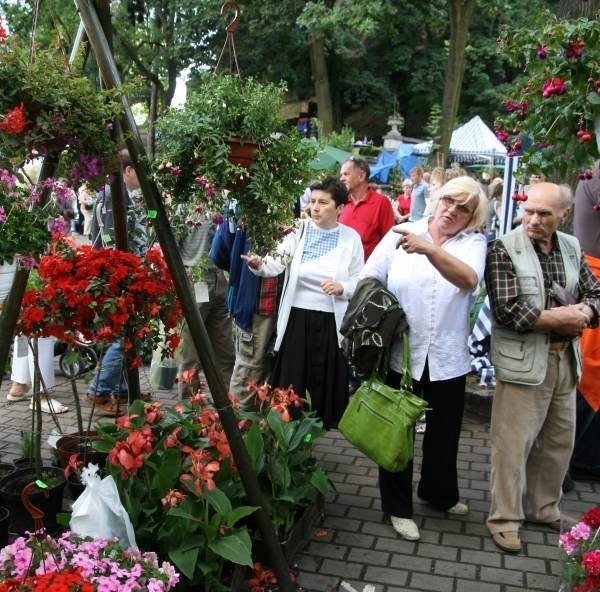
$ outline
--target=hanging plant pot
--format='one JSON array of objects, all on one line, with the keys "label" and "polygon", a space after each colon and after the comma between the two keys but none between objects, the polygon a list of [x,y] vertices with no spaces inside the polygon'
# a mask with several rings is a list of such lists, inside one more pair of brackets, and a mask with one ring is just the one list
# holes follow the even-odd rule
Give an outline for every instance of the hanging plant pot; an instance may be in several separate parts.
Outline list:
[{"label": "hanging plant pot", "polygon": [[4,301],[11,289],[14,277],[16,273],[17,266],[14,260],[11,262],[0,265],[0,304]]},{"label": "hanging plant pot", "polygon": [[50,532],[57,529],[56,515],[62,511],[63,494],[66,483],[62,470],[54,467],[42,467],[40,475],[36,473],[35,468],[31,467],[18,470],[0,479],[0,495],[4,500],[4,504],[10,512],[10,527],[13,532],[21,533],[34,530],[34,521],[24,506],[21,499],[21,492],[26,485],[39,479],[43,480],[48,486],[49,497],[41,491],[30,496],[31,504],[44,512],[43,524]]},{"label": "hanging plant pot", "polygon": [[236,137],[230,137],[224,139],[225,144],[230,148],[229,161],[235,165],[246,169],[247,173],[230,180],[226,185],[226,189],[231,190],[240,190],[246,187],[250,180],[250,167],[257,161],[259,154],[259,143],[250,140],[242,141]]},{"label": "hanging plant pot", "polygon": [[58,439],[56,443],[56,448],[59,461],[62,468],[66,468],[72,455],[79,454],[78,460],[82,460],[85,467],[90,462],[104,468],[107,454],[96,451],[93,447],[93,442],[100,439],[95,431],[90,431],[83,433],[74,433],[65,435]]}]

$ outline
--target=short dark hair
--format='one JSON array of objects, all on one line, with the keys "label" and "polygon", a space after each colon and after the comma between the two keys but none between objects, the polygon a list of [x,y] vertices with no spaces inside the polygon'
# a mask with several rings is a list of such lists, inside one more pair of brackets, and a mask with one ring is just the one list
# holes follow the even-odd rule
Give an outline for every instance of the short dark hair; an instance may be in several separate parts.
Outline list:
[{"label": "short dark hair", "polygon": [[330,175],[318,182],[313,183],[310,187],[311,192],[315,190],[319,190],[331,195],[337,206],[346,204],[348,200],[348,189],[338,178]]},{"label": "short dark hair", "polygon": [[368,181],[370,177],[370,166],[366,160],[362,158],[358,157],[352,156],[345,162],[352,162],[355,169],[361,170],[361,171],[365,172],[366,178],[365,180]]}]

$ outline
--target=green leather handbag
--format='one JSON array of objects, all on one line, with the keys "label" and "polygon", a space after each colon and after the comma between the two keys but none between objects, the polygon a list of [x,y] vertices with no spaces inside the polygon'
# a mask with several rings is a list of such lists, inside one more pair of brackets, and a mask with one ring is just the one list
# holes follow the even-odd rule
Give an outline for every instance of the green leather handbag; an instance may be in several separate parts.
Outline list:
[{"label": "green leather handbag", "polygon": [[414,455],[414,425],[427,407],[427,402],[412,392],[412,381],[410,373],[408,339],[405,332],[403,339],[403,369],[400,388],[396,389],[384,384],[377,371],[359,387],[352,397],[339,423],[339,429],[346,439],[381,467],[391,472],[397,472],[405,468]]}]

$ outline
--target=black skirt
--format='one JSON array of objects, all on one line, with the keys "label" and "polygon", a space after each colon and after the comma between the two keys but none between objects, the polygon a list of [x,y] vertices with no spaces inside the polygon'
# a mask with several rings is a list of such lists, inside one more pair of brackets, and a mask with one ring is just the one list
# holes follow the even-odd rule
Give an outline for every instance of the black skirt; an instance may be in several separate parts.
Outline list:
[{"label": "black skirt", "polygon": [[272,385],[285,388],[291,385],[302,398],[310,399],[311,407],[323,421],[325,428],[330,429],[336,427],[346,407],[348,400],[348,365],[339,347],[334,313],[308,310],[292,307],[284,336],[280,348],[277,353],[270,381]]}]

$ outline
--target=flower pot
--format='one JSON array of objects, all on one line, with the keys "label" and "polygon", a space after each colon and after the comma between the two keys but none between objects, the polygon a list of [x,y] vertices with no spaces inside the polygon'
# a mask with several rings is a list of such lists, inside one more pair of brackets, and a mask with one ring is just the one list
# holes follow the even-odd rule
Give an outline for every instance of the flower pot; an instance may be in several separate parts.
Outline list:
[{"label": "flower pot", "polygon": [[17,266],[14,260],[10,263],[5,263],[0,266],[0,304],[4,301],[11,289],[14,277],[16,273]]},{"label": "flower pot", "polygon": [[[316,522],[324,516],[324,499],[320,494],[316,500],[304,509],[299,511],[297,520],[294,525],[281,542],[281,546],[285,557],[288,563],[292,563],[293,559],[305,544],[305,539]],[[269,563],[268,552],[262,541],[260,532],[256,532],[253,537],[252,551],[253,559],[262,563]]]},{"label": "flower pot", "polygon": [[163,390],[170,390],[174,385],[175,381],[176,377],[177,379],[178,367],[160,366],[158,370],[158,389]]},{"label": "flower pot", "polygon": [[[258,143],[251,141],[246,141],[242,142],[239,138],[233,137],[229,137],[224,140],[230,150],[229,157],[229,161],[233,164],[243,168],[248,171],[252,165],[257,160],[259,153],[259,147]],[[226,189],[231,190],[242,190],[249,183],[250,178],[249,173],[234,179],[230,179],[226,185]]]},{"label": "flower pot", "polygon": [[26,468],[31,467],[35,464],[35,460],[30,457],[20,457],[13,460],[13,471]]},{"label": "flower pot", "polygon": [[74,474],[70,474],[67,480],[68,497],[72,501],[77,500],[79,496],[84,492],[85,486],[81,481],[78,475]]},{"label": "flower pot", "polygon": [[79,454],[84,466],[91,463],[104,467],[107,458],[107,454],[96,451],[93,447],[93,442],[100,439],[95,431],[82,433],[74,433],[65,435],[58,439],[56,443],[56,449],[60,465],[63,469],[68,466],[70,457],[74,454]]},{"label": "flower pot", "polygon": [[66,482],[62,470],[52,467],[42,467],[40,475],[36,474],[35,469],[31,468],[20,469],[0,479],[0,495],[4,500],[4,504],[10,512],[10,527],[13,532],[21,533],[34,530],[34,521],[23,505],[21,498],[21,492],[25,486],[41,477],[48,486],[48,497],[41,491],[30,496],[30,503],[44,512],[43,524],[50,531],[57,530],[56,516],[62,509],[63,492]]},{"label": "flower pot", "polygon": [[8,543],[8,534],[10,518],[10,514],[9,509],[3,506],[0,506],[0,548],[5,547]]}]

